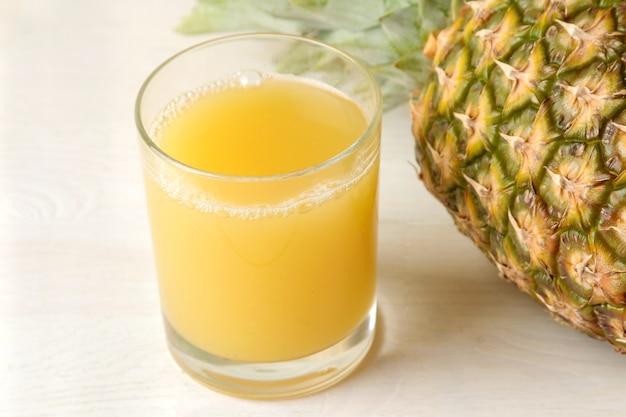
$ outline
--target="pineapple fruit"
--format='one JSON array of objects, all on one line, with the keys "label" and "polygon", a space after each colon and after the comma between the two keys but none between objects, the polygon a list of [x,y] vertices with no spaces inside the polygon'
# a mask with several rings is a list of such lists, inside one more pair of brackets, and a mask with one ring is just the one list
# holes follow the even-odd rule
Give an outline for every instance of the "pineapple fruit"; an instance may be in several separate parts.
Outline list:
[{"label": "pineapple fruit", "polygon": [[427,188],[444,204],[457,224],[496,265],[502,276],[543,304],[556,319],[597,338],[607,339],[619,352],[626,353],[626,90],[626,2],[611,0],[468,0],[460,11],[459,0],[269,0],[261,3],[248,0],[201,0],[177,29],[186,34],[229,30],[272,30],[316,38],[346,50],[368,65],[380,83],[387,108],[407,101],[412,91],[411,110],[420,176]]},{"label": "pineapple fruit", "polygon": [[458,227],[495,263],[501,275],[541,303],[557,319],[589,335],[609,341],[618,352],[626,352],[626,2],[607,0],[472,0],[461,10],[459,18],[446,28],[431,35],[424,52],[432,61],[432,80],[413,96],[411,106],[417,158],[423,183],[446,207]]}]

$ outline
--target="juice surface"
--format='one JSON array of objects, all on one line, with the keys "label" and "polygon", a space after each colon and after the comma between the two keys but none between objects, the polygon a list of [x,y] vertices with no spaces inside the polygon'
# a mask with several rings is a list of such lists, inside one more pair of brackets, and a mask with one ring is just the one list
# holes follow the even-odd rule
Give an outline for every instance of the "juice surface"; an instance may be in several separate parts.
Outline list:
[{"label": "juice surface", "polygon": [[300,170],[320,163],[344,150],[364,132],[368,123],[358,105],[328,88],[288,78],[271,77],[263,80],[260,85],[246,88],[230,88],[206,94],[168,124],[159,146],[171,156],[193,167],[220,174],[251,176],[281,174]]},{"label": "juice surface", "polygon": [[[180,171],[170,183],[172,175],[153,175],[146,170],[146,188],[163,310],[166,320],[187,341],[210,354],[239,361],[281,361],[309,355],[337,343],[360,323],[373,305],[375,296],[378,159],[377,139],[369,160],[356,156],[339,161],[331,168],[289,180],[243,184],[204,178]],[[327,88],[290,78],[271,77],[254,87],[228,89],[205,94],[159,129],[161,149],[178,160],[196,168],[224,174],[251,176],[280,174],[302,169],[324,161],[350,146],[365,130],[368,123],[362,111],[354,102]]]}]

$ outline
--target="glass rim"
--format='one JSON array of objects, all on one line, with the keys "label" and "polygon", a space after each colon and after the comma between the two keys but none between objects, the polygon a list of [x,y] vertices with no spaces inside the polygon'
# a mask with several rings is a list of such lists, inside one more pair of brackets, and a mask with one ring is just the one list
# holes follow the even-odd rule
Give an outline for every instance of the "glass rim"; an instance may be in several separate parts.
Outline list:
[{"label": "glass rim", "polygon": [[[255,182],[284,180],[299,177],[317,172],[332,165],[348,156],[371,136],[377,134],[374,130],[378,128],[383,111],[382,96],[379,84],[372,73],[361,61],[344,51],[321,41],[297,35],[268,32],[248,32],[219,36],[196,44],[181,50],[168,58],[159,65],[150,73],[141,86],[136,97],[134,112],[136,126],[143,142],[153,154],[170,164],[188,173],[207,178],[224,181],[241,182]],[[371,119],[367,121],[367,127],[358,138],[342,151],[319,163],[297,170],[284,173],[254,176],[226,174],[209,171],[194,167],[173,157],[163,150],[150,136],[142,119],[141,112],[144,95],[154,79],[167,66],[181,56],[208,46],[246,39],[290,40],[305,43],[325,49],[342,58],[356,67],[365,75],[373,89],[374,99],[376,103],[375,110]]]}]

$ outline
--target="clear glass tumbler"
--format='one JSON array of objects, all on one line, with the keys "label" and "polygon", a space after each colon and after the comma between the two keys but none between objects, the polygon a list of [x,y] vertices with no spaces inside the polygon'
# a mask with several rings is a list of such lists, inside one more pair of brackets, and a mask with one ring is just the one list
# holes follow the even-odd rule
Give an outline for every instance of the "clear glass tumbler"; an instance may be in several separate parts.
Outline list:
[{"label": "clear glass tumbler", "polygon": [[182,368],[199,381],[219,391],[238,396],[269,399],[304,395],[332,385],[350,373],[367,353],[374,336],[376,312],[376,286],[378,175],[382,105],[378,85],[366,67],[345,53],[317,41],[290,35],[256,33],[224,36],[184,50],[160,65],[141,86],[134,114],[139,133],[146,194],[163,316],[169,349]]}]

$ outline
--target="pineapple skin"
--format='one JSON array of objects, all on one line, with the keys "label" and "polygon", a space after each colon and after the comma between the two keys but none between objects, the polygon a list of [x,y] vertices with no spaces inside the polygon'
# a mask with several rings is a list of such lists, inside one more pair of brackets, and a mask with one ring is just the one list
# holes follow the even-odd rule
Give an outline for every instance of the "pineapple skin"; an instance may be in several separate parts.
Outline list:
[{"label": "pineapple skin", "polygon": [[428,190],[447,208],[461,232],[470,237],[495,264],[501,276],[544,305],[554,318],[591,336],[607,340],[618,352],[626,353],[626,85],[626,2],[581,0],[469,1],[449,27],[432,34],[424,49],[433,66],[431,81],[412,96],[411,109],[419,175]]}]

